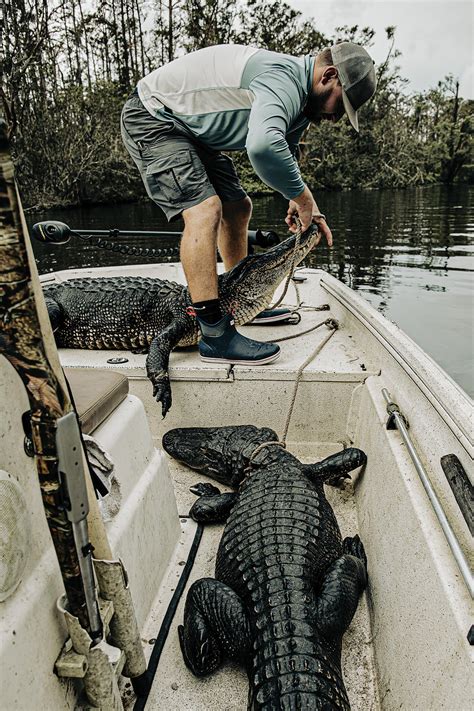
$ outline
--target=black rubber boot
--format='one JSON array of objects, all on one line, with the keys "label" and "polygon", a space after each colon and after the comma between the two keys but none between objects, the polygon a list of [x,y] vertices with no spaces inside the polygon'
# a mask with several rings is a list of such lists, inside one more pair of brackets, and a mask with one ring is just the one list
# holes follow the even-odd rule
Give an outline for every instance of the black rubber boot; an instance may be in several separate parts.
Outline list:
[{"label": "black rubber boot", "polygon": [[204,362],[227,363],[241,365],[263,365],[274,361],[280,356],[280,348],[277,344],[260,342],[244,337],[236,330],[233,317],[227,314],[216,324],[209,324],[199,318],[197,319],[200,327],[202,336],[199,342],[199,350],[201,358]]}]

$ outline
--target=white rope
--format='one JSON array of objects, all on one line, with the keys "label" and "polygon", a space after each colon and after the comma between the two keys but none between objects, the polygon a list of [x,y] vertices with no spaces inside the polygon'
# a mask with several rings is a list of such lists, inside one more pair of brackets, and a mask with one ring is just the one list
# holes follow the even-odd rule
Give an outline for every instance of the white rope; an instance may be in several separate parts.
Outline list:
[{"label": "white rope", "polygon": [[250,475],[254,466],[253,462],[258,453],[268,446],[278,446],[286,450],[286,440],[297,394],[299,384],[304,370],[312,361],[334,334],[338,327],[338,322],[334,319],[327,319],[326,321],[319,324],[316,327],[326,324],[331,330],[321,342],[316,347],[310,354],[299,368],[297,372],[294,385],[294,389],[286,421],[284,431],[281,440],[275,441],[269,441],[261,443],[253,450],[249,458],[249,462],[244,471],[244,476],[239,485],[239,489],[245,481]]},{"label": "white rope", "polygon": [[270,445],[274,445],[279,446],[285,449],[286,447],[286,443],[282,441],[277,441],[271,440],[273,441],[264,442],[258,445],[253,451],[249,459],[249,465],[251,465],[254,459],[260,451]]},{"label": "white rope", "polygon": [[[340,324],[334,319],[327,319],[323,322],[321,322],[302,332],[278,339],[272,339],[272,342],[279,342],[295,338],[308,333],[318,328],[323,325],[327,325],[331,330],[329,334],[320,342],[307,358],[297,371],[292,398],[289,409],[282,438],[281,440],[264,442],[258,445],[252,452],[250,456],[248,465],[244,471],[244,477],[239,486],[240,487],[251,473],[253,466],[253,462],[258,453],[268,446],[279,446],[286,450],[286,440],[297,394],[300,381],[304,370],[312,361],[334,334]],[[295,234],[295,243],[292,261],[283,292],[277,302],[268,308],[273,309],[281,304],[288,290],[289,284],[295,273],[297,251],[300,243],[302,229],[300,220],[296,217],[297,225],[297,230]],[[293,312],[297,313],[299,309],[310,311],[328,310],[329,306],[325,304],[319,307],[311,306],[305,306],[301,300],[297,284],[295,281],[294,286],[297,298],[298,307]]]},{"label": "white rope", "polygon": [[304,370],[312,361],[334,334],[338,327],[338,322],[334,319],[328,319],[325,323],[331,330],[329,334],[321,341],[298,369],[296,376],[292,398],[283,434],[281,441],[286,444],[286,440],[292,415],[300,381]]}]

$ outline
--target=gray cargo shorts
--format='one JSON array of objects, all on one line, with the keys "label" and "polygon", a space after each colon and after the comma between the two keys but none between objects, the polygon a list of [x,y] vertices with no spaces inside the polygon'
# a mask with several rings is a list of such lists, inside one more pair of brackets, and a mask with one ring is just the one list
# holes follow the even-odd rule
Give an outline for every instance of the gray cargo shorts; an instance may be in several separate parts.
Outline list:
[{"label": "gray cargo shorts", "polygon": [[126,102],[121,114],[121,131],[123,142],[139,170],[148,195],[164,212],[169,222],[179,217],[183,211],[200,203],[211,196],[218,195],[223,203],[240,200],[247,196],[240,183],[232,160],[228,156],[207,147],[181,132],[176,127],[173,118],[156,118],[150,115],[135,91]]}]

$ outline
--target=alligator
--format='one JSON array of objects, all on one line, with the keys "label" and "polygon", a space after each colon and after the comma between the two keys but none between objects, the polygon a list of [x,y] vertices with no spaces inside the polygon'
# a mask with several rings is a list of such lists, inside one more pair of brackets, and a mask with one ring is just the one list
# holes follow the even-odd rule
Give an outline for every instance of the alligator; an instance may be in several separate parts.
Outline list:
[{"label": "alligator", "polygon": [[365,464],[366,456],[360,449],[348,448],[316,464],[303,464],[281,446],[273,429],[245,426],[173,429],[163,436],[163,447],[169,455],[212,478],[238,490],[223,494],[211,483],[199,483],[190,489],[199,496],[189,513],[196,521],[221,522],[227,520],[217,553],[214,578],[203,578],[193,583],[187,594],[183,624],[177,628],[185,664],[198,677],[213,673],[226,658],[245,666],[249,679],[249,709],[269,711],[350,709],[341,669],[341,640],[355,613],[359,598],[367,582],[367,562],[363,546],[358,536],[342,539],[334,513],[324,494],[323,483],[339,485],[350,471]]},{"label": "alligator", "polygon": [[[153,278],[121,276],[98,278],[75,278],[62,282],[43,286],[46,304],[58,347],[90,349],[125,349],[148,354],[146,362],[147,375],[153,386],[153,397],[162,404],[162,415],[166,415],[172,402],[168,369],[170,352],[176,347],[185,347],[197,344],[200,335],[196,319],[192,312],[192,304],[188,288],[175,282]],[[263,253],[246,257],[231,270],[218,277],[219,296],[223,310],[233,314],[236,325],[242,325],[250,321],[270,304],[275,290],[284,278],[320,240],[320,233],[314,224],[298,238],[294,235]]]}]

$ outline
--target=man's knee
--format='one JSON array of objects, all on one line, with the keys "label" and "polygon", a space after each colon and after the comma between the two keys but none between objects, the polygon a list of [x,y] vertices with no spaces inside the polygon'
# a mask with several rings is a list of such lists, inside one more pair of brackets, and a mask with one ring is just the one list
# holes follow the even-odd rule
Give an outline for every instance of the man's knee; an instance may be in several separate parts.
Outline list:
[{"label": "man's knee", "polygon": [[224,221],[229,222],[237,220],[250,220],[252,212],[252,202],[249,196],[247,196],[241,200],[223,203],[223,212],[222,217]]},{"label": "man's knee", "polygon": [[216,195],[208,198],[196,205],[183,211],[182,215],[186,227],[197,225],[202,226],[204,223],[211,228],[219,229],[218,228],[222,218],[223,211],[221,199]]}]

